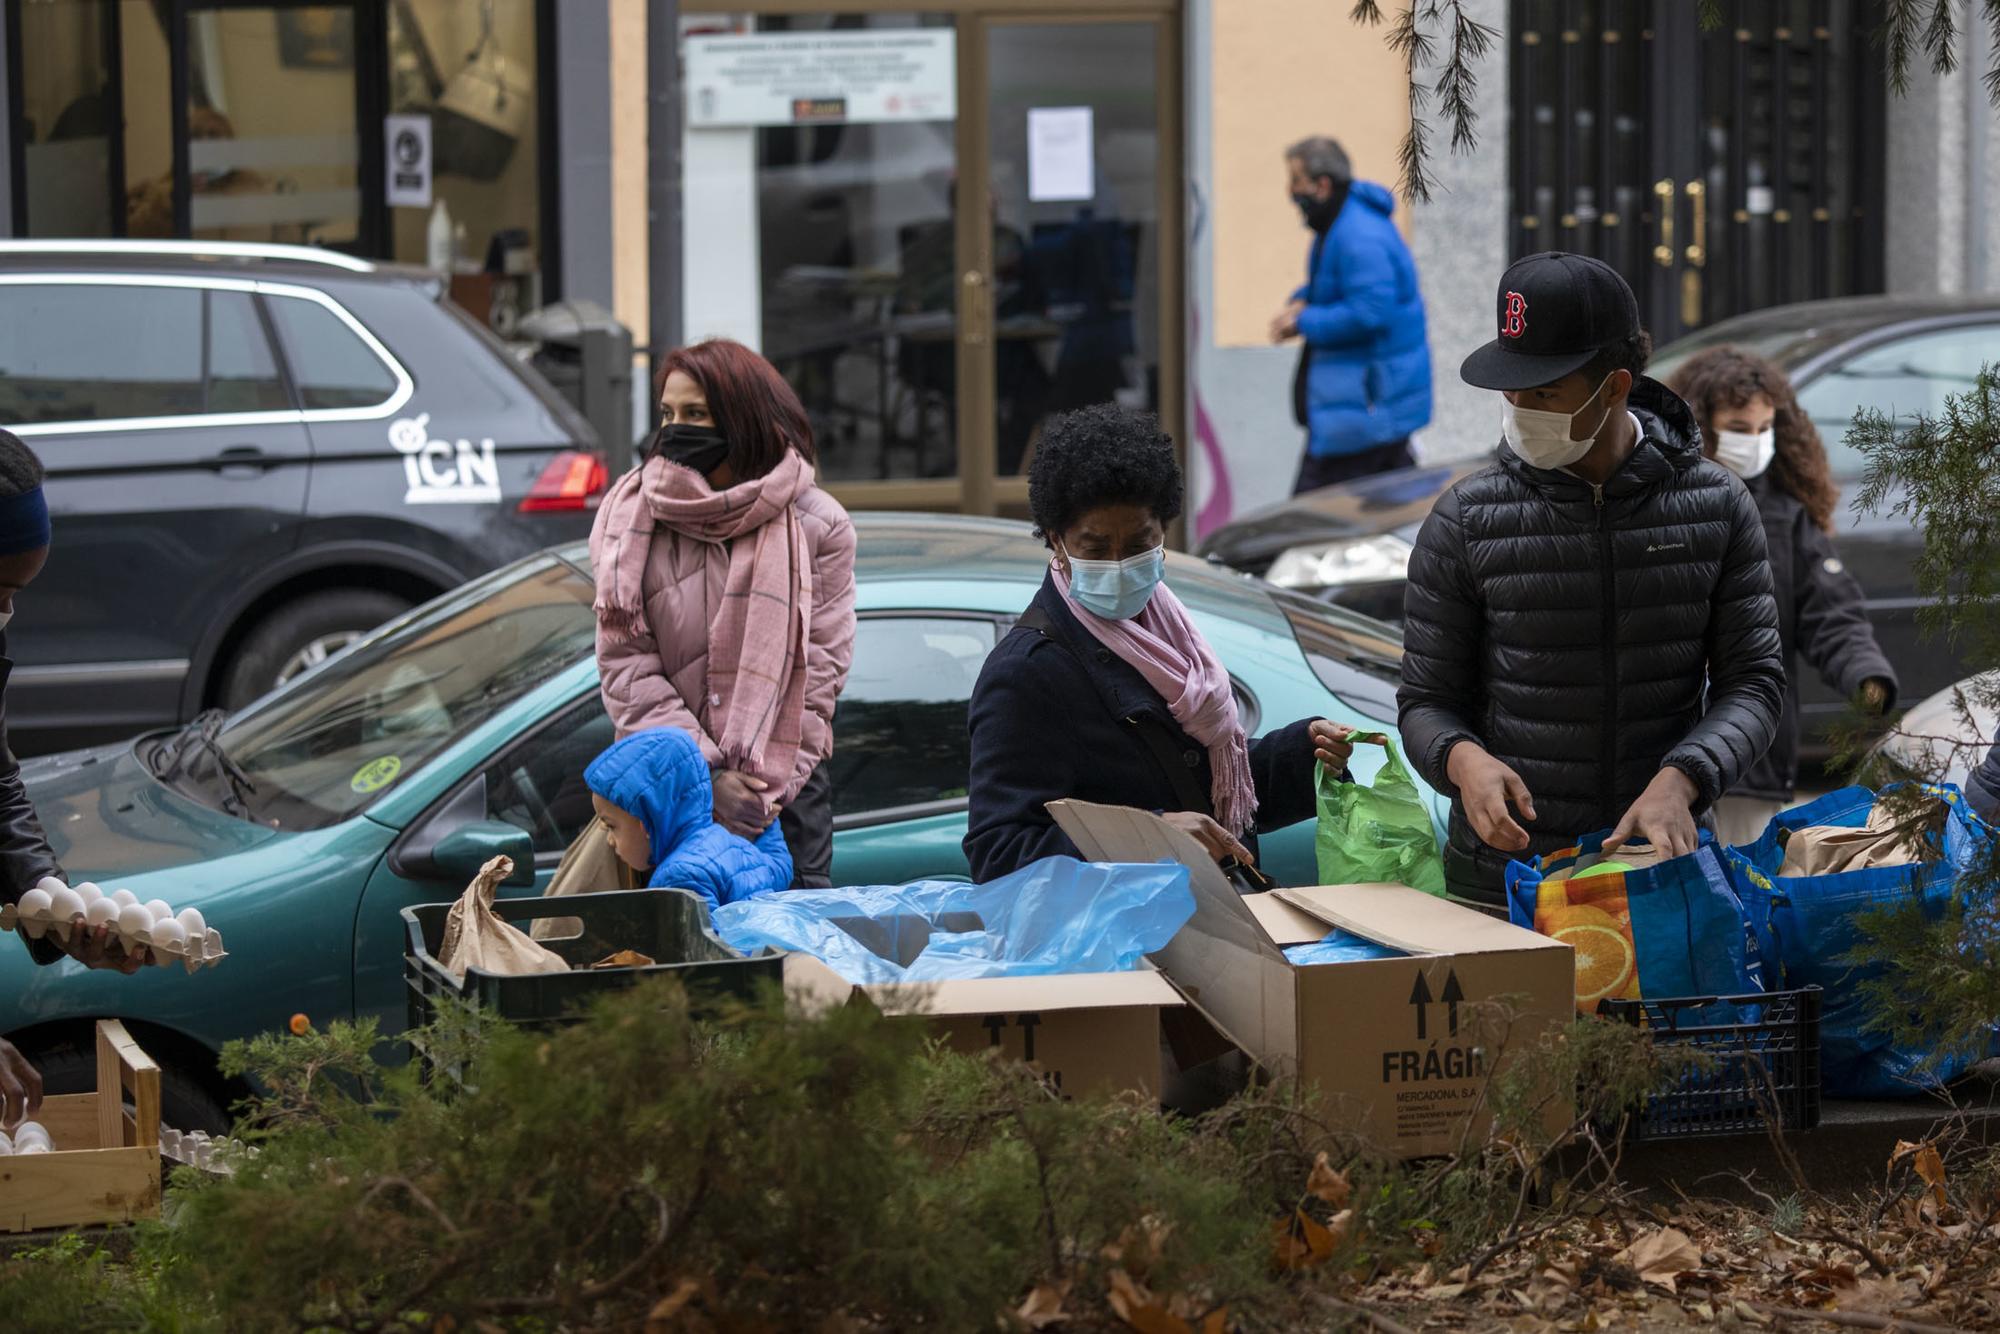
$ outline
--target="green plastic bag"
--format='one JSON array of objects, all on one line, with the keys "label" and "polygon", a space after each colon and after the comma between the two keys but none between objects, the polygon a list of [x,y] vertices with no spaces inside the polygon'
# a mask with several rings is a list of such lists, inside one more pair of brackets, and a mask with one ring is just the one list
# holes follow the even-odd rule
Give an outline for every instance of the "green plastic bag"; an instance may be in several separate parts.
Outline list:
[{"label": "green plastic bag", "polygon": [[1358,744],[1380,744],[1387,755],[1371,786],[1344,782],[1317,765],[1317,820],[1316,846],[1319,881],[1324,885],[1385,882],[1406,885],[1440,897],[1446,893],[1443,865],[1430,817],[1392,740],[1382,733],[1357,733],[1350,739]]}]

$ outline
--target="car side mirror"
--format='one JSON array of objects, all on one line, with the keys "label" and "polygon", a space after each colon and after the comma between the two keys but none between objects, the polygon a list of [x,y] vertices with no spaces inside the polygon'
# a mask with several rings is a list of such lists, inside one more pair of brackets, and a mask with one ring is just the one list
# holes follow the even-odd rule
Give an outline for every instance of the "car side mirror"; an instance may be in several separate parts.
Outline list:
[{"label": "car side mirror", "polygon": [[456,883],[470,883],[484,865],[495,857],[506,856],[514,862],[513,873],[502,883],[508,886],[525,887],[535,884],[535,856],[532,835],[514,825],[500,821],[482,820],[463,825],[441,838],[430,854],[430,860],[440,874]]}]

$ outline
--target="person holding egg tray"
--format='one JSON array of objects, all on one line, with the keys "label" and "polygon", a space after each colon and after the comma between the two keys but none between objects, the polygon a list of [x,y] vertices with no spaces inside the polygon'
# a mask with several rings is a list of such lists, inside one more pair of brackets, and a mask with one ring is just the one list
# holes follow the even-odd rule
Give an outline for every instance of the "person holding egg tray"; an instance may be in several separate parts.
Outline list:
[{"label": "person holding egg tray", "polygon": [[751,841],[732,832],[714,819],[710,769],[699,744],[684,729],[661,727],[638,732],[614,743],[587,766],[585,776],[597,815],[618,858],[646,878],[649,887],[687,889],[703,896],[711,908],[756,894],[786,889],[793,884],[794,866],[781,825],[774,821]]},{"label": "person holding egg tray", "polygon": [[[70,895],[63,874],[26,792],[18,763],[6,742],[4,692],[13,665],[6,655],[6,627],[14,613],[14,600],[34,581],[50,558],[51,526],[42,486],[44,473],[38,457],[17,437],[0,430],[0,905],[19,903],[24,893],[43,889],[44,881]],[[52,931],[33,941],[23,932],[20,938],[38,964],[49,965],[71,957],[86,966],[134,973],[147,961],[145,948],[126,953],[110,923],[99,922],[93,928],[71,931],[65,940]],[[41,1106],[42,1080],[18,1050],[0,1037],[0,1127],[14,1126]]]}]

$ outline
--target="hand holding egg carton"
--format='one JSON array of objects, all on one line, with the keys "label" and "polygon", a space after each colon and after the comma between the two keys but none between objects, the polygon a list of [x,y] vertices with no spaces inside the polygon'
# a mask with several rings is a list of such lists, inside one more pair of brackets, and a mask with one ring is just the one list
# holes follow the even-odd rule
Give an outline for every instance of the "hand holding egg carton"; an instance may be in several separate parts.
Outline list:
[{"label": "hand holding egg carton", "polygon": [[141,904],[129,890],[119,889],[106,895],[97,885],[87,882],[73,888],[50,876],[22,894],[18,904],[0,907],[0,930],[18,929],[30,939],[38,940],[51,933],[66,946],[79,931],[115,935],[128,955],[150,948],[153,963],[165,966],[179,961],[190,974],[227,956],[220,931],[208,926],[199,910],[189,907],[176,914],[169,904],[159,898]]}]

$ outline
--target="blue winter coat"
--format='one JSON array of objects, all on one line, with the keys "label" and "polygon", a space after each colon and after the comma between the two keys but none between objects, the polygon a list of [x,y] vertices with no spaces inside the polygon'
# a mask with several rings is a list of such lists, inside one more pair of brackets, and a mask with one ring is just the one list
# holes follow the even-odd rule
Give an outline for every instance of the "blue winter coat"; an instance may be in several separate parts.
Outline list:
[{"label": "blue winter coat", "polygon": [[1432,412],[1432,379],[1423,303],[1413,257],[1391,218],[1395,199],[1384,186],[1357,180],[1328,231],[1316,237],[1308,260],[1308,281],[1293,296],[1307,304],[1296,322],[1309,354],[1306,388],[1310,454],[1316,457],[1345,455],[1400,441],[1429,422]]},{"label": "blue winter coat", "polygon": [[701,894],[714,906],[759,893],[790,888],[794,868],[779,822],[775,821],[752,843],[714,823],[710,769],[696,742],[681,728],[663,727],[638,731],[611,745],[586,768],[585,781],[592,792],[640,820],[650,838],[653,867],[649,887],[688,889]]}]

